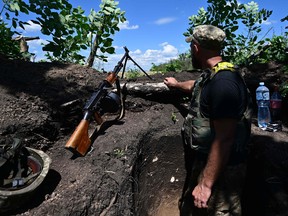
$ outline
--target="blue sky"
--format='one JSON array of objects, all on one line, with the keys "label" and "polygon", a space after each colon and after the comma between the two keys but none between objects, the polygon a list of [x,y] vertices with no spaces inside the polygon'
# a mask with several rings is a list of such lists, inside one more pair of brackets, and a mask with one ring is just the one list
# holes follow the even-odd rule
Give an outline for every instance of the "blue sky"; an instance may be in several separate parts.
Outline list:
[{"label": "blue sky", "polygon": [[[150,70],[152,63],[157,64],[169,61],[170,59],[177,58],[179,54],[186,52],[189,48],[189,44],[186,43],[183,34],[189,27],[189,22],[188,17],[192,15],[196,15],[198,10],[202,7],[207,8],[207,0],[127,0],[120,0],[118,5],[121,10],[125,11],[126,22],[120,25],[121,30],[113,36],[114,41],[113,45],[116,49],[116,54],[110,55],[107,63],[97,61],[95,65],[97,69],[103,68],[108,71],[113,69],[124,53],[123,47],[126,46],[130,51],[130,56],[145,70]],[[284,27],[288,26],[288,22],[280,22],[280,19],[288,15],[288,0],[258,0],[259,8],[274,10],[268,21],[263,24],[263,34],[271,28],[270,34],[274,33],[279,35],[284,31]],[[40,36],[41,40],[29,42],[29,51],[36,54],[36,61],[45,58],[44,54],[41,50],[40,43],[47,39],[39,31],[39,27],[31,26],[23,32],[23,36]],[[69,2],[75,7],[80,6],[88,13],[92,7],[98,12],[99,8],[100,0],[96,1],[70,0]],[[126,69],[132,69],[137,68],[132,62],[128,62]],[[252,1],[247,1],[241,0],[240,3],[247,3]],[[82,55],[89,56],[84,51]],[[0,6],[3,6],[2,0]]]}]

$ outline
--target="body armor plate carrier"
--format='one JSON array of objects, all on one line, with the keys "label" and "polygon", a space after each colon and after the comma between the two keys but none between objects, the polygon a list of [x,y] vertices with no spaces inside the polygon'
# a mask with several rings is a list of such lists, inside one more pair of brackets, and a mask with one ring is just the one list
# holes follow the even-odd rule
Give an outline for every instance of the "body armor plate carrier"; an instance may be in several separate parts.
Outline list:
[{"label": "body armor plate carrier", "polygon": [[[185,119],[182,129],[182,132],[185,143],[186,144],[190,145],[193,150],[199,151],[203,153],[208,154],[210,150],[210,147],[214,139],[215,133],[213,128],[210,123],[210,119],[206,117],[201,113],[200,106],[200,101],[201,91],[204,85],[206,85],[209,81],[213,79],[214,75],[220,71],[224,70],[239,74],[245,84],[244,80],[238,71],[235,69],[233,64],[226,62],[220,62],[212,70],[208,69],[203,72],[198,80],[196,80],[192,94],[191,103],[188,115]],[[250,136],[252,109],[252,102],[248,88],[247,89],[248,95],[246,105],[247,103],[246,110],[242,117],[237,124],[237,135],[235,141],[233,145],[232,151],[237,152],[241,152],[245,151],[246,145],[248,142]]]}]

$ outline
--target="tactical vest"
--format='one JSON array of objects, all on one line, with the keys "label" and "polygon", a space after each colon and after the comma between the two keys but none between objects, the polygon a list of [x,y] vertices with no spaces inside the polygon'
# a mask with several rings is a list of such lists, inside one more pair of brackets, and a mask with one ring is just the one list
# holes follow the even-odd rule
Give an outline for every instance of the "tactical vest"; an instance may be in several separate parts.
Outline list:
[{"label": "tactical vest", "polygon": [[[211,145],[214,139],[215,135],[215,131],[211,124],[210,119],[206,117],[201,113],[200,106],[200,99],[201,93],[203,86],[213,79],[216,73],[223,70],[227,70],[234,73],[238,73],[244,82],[244,80],[240,74],[235,68],[233,64],[226,62],[221,62],[211,69],[213,70],[208,69],[203,72],[198,80],[195,81],[194,87],[192,93],[191,103],[190,107],[189,112],[183,124],[182,131],[183,137],[186,144],[191,146],[191,148],[197,151],[207,154],[209,153]],[[235,140],[231,151],[237,152],[241,152],[245,151],[246,145],[248,142],[250,136],[251,128],[252,106],[252,102],[248,88],[247,89],[248,94],[247,101],[247,106],[242,118],[238,121],[236,131],[237,131]]]}]

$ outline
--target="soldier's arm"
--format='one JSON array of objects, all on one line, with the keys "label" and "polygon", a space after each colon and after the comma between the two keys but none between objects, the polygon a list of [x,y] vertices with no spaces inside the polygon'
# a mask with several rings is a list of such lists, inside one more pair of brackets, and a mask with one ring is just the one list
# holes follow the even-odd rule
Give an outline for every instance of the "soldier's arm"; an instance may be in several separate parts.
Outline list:
[{"label": "soldier's arm", "polygon": [[236,130],[237,120],[235,119],[219,119],[217,120],[213,120],[213,124],[215,129],[215,138],[211,146],[210,152],[208,158],[207,163],[199,180],[198,185],[194,189],[192,193],[194,197],[194,204],[199,208],[207,208],[207,203],[210,197],[212,188],[215,182],[221,173],[224,169],[228,161],[234,140]]},{"label": "soldier's arm", "polygon": [[195,80],[189,80],[181,82],[177,81],[174,77],[166,77],[164,80],[164,84],[165,84],[170,88],[176,88],[184,92],[190,93],[191,91],[192,93],[193,86],[194,88]]}]

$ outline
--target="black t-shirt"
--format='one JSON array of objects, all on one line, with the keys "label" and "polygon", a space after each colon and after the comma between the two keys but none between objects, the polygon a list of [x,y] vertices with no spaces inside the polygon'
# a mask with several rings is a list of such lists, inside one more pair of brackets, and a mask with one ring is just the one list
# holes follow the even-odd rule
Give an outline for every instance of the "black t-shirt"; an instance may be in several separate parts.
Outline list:
[{"label": "black t-shirt", "polygon": [[238,73],[225,70],[220,71],[203,87],[200,100],[200,109],[202,113],[206,117],[213,119],[227,118],[240,119],[245,111],[246,107],[247,88],[242,79]]}]

